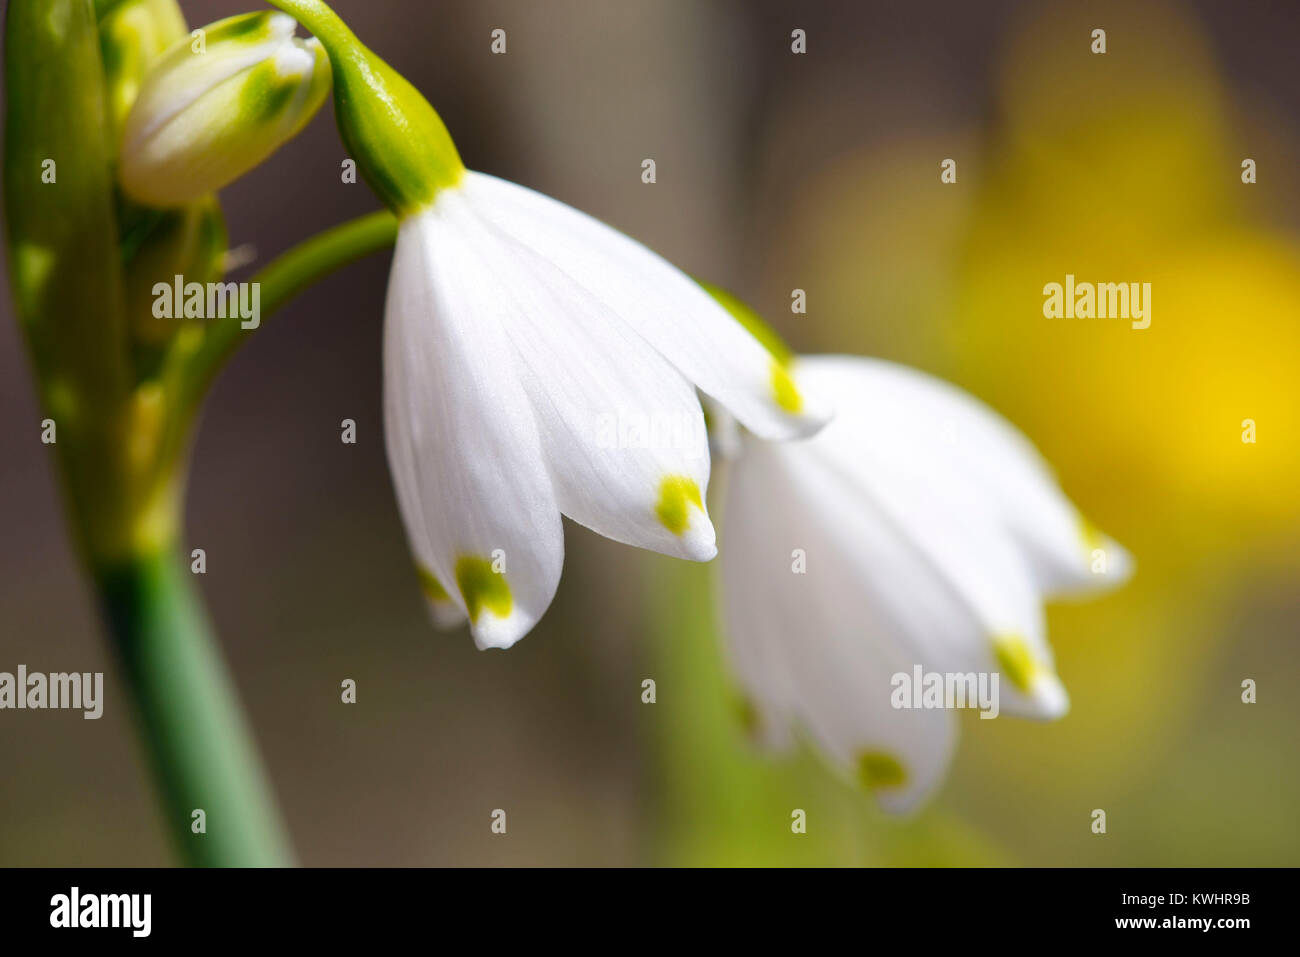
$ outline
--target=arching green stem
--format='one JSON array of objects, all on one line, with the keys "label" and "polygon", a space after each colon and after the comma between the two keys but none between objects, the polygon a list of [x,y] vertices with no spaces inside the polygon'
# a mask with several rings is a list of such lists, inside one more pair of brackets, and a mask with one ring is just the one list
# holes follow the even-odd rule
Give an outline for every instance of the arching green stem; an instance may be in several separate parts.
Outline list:
[{"label": "arching green stem", "polygon": [[[395,242],[398,226],[396,217],[384,209],[346,222],[309,238],[282,254],[253,276],[251,282],[260,284],[261,321],[265,321],[301,291],[340,268],[365,256],[391,246]],[[204,395],[219,371],[233,354],[256,330],[243,328],[239,322],[224,322],[210,327],[197,350],[181,356],[176,373],[185,390],[185,399],[191,404]]]}]

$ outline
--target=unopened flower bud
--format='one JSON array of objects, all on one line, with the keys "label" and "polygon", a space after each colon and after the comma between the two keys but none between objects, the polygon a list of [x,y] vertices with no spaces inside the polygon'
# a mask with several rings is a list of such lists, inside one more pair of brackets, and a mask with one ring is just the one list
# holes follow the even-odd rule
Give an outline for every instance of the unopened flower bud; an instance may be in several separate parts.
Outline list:
[{"label": "unopened flower bud", "polygon": [[317,41],[295,38],[296,21],[283,13],[246,14],[217,22],[169,50],[149,73],[127,117],[120,156],[119,181],[126,195],[145,204],[164,207],[181,205],[228,184],[259,164],[302,129],[326,98],[331,84],[328,58]]}]

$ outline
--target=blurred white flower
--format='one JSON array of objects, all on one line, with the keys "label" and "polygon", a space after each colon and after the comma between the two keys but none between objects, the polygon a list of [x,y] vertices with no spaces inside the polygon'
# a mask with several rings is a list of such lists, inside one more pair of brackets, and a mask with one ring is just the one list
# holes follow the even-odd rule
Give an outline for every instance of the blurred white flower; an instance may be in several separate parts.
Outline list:
[{"label": "blurred white flower", "polygon": [[903,811],[919,803],[941,782],[954,743],[956,717],[949,711],[894,707],[891,678],[920,666],[929,673],[998,673],[1001,710],[1035,718],[1057,718],[1068,710],[1068,697],[1054,670],[1041,607],[1044,597],[1108,587],[1128,578],[1132,563],[1124,550],[1092,529],[1060,491],[1045,463],[1022,435],[976,399],[937,379],[889,362],[853,357],[799,357],[790,363],[793,379],[836,405],[836,420],[807,441],[776,444],[745,435],[736,461],[728,464],[722,534],[722,586],[728,643],[759,739],[780,748],[800,728],[834,762],[876,793],[884,808]]}]

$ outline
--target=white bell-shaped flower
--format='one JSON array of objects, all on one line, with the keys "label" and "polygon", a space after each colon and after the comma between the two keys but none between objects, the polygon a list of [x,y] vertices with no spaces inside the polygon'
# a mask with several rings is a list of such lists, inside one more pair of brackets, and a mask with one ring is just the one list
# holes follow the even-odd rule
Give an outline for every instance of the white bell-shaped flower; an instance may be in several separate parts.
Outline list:
[{"label": "white bell-shaped flower", "polygon": [[507,647],[528,631],[550,604],[563,562],[562,514],[614,540],[689,559],[708,560],[715,554],[715,535],[704,503],[711,461],[697,388],[723,405],[750,430],[773,440],[811,432],[824,421],[765,348],[699,286],[655,254],[612,228],[541,194],[490,176],[467,171],[426,208],[402,219],[390,278],[384,332],[386,443],[401,512],[437,620],[445,624],[467,614],[480,647]]},{"label": "white bell-shaped flower", "polygon": [[837,418],[809,440],[778,444],[745,435],[735,461],[728,464],[721,544],[722,588],[728,645],[760,738],[780,747],[796,727],[895,811],[913,807],[941,782],[954,743],[955,715],[899,693],[915,674],[997,677],[997,711],[1048,719],[1064,714],[1069,705],[1046,640],[1043,598],[1113,586],[1131,573],[1128,553],[1088,525],[1059,489],[1044,461],[1021,434],[976,399],[937,379],[889,362],[855,357],[821,356],[792,359],[790,373],[798,384],[834,403]]},{"label": "white bell-shaped flower", "polygon": [[338,125],[361,174],[400,222],[384,312],[385,443],[401,513],[435,622],[444,625],[467,619],[479,647],[508,647],[529,631],[553,600],[563,562],[562,514],[616,541],[699,561],[715,555],[715,535],[705,505],[710,466],[707,435],[696,389],[709,395],[755,433],[773,439],[810,434],[826,419],[814,402],[796,389],[785,369],[726,309],[676,268],[619,231],[527,188],[466,169],[441,119],[420,92],[363,44],[323,0],[271,0],[305,24],[330,52]]}]

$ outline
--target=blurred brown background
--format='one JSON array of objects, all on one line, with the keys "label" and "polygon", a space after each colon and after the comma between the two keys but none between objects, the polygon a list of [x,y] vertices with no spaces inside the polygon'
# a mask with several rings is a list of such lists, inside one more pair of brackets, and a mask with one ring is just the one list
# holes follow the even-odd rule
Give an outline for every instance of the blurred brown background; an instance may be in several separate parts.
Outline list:
[{"label": "blurred brown background", "polygon": [[[314,865],[738,863],[1297,863],[1297,504],[1300,182],[1300,10],[1294,2],[1147,4],[671,2],[667,0],[342,0],[334,5],[360,37],[421,89],[442,114],[468,165],[541,189],[622,228],[688,270],[732,287],[764,310],[798,349],[874,353],[938,372],[971,389],[1018,422],[1060,468],[1066,491],[1138,556],[1139,577],[1117,597],[1052,612],[1052,636],[1076,709],[1061,725],[966,727],[953,775],[933,807],[909,822],[884,818],[809,758],[772,766],[748,754],[714,707],[717,659],[702,569],[679,567],[569,526],[567,566],[556,602],[538,629],[509,653],[477,653],[468,636],[429,628],[392,498],[381,439],[379,337],[388,256],[375,256],[316,286],[254,336],[210,396],[194,454],[186,544],[208,552],[202,586],[303,863]],[[131,724],[67,538],[24,356],[6,296],[0,318],[0,670],[107,671],[106,716],[94,723],[73,712],[0,712],[0,865],[158,864],[170,861]],[[266,165],[221,193],[233,244],[254,243],[261,262],[321,228],[378,207],[366,186],[340,183],[342,151],[329,108]],[[1102,279],[1154,281],[1153,329],[1052,325],[1041,317],[1041,284],[1090,270]],[[252,3],[184,1],[192,27],[257,7]],[[792,805],[827,823],[796,847],[787,828]],[[1244,461],[1236,422],[1253,414],[1261,423],[1257,458]],[[1108,808],[1112,832],[1100,840],[1086,831],[1091,808]],[[1086,50],[1094,26],[1109,31],[1105,64]],[[1242,677],[1261,681],[1259,705],[1238,703]],[[659,679],[659,705],[640,704],[641,678]],[[1258,160],[1259,184],[1239,184],[1242,156]],[[958,158],[958,185],[939,184],[942,158]],[[809,315],[789,314],[792,288],[808,290]],[[489,833],[492,809],[508,810],[508,837]],[[339,443],[340,419],[358,421],[358,445]],[[791,29],[807,30],[808,55],[790,54]],[[358,681],[358,704],[339,703],[342,679]],[[507,30],[508,54],[491,55],[489,33]],[[640,183],[643,158],[657,160],[658,184]]]}]

